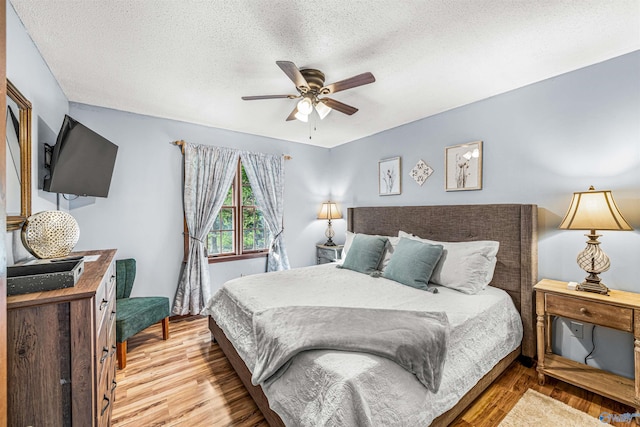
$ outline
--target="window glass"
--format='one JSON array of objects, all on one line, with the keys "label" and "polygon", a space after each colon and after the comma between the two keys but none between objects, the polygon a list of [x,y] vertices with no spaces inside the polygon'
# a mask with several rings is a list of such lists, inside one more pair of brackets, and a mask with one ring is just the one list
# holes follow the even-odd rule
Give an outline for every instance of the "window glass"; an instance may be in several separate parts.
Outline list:
[{"label": "window glass", "polygon": [[[224,204],[214,222],[206,241],[209,256],[214,258],[229,256],[266,252],[271,239],[270,234],[264,220],[262,212],[255,204],[255,198],[244,168],[240,165],[241,169],[225,198]],[[240,190],[236,193],[236,188]]]}]

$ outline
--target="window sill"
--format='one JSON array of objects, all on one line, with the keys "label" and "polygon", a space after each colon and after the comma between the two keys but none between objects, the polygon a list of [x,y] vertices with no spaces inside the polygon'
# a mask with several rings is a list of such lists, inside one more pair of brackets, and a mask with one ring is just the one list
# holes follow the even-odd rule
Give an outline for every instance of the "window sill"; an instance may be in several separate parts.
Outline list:
[{"label": "window sill", "polygon": [[218,256],[212,257],[211,255],[208,259],[208,263],[210,264],[222,262],[235,261],[255,258],[266,257],[268,256],[268,252],[257,252],[253,253],[247,253],[239,255],[228,255]]}]

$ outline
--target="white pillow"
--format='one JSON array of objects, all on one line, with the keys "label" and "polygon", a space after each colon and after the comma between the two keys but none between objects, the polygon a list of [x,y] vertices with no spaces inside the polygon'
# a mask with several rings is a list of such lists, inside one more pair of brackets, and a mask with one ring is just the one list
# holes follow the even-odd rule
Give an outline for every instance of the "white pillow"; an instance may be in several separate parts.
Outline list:
[{"label": "white pillow", "polygon": [[484,289],[491,282],[497,261],[496,257],[499,247],[499,242],[495,241],[444,242],[439,242],[421,238],[399,230],[399,237],[403,237],[417,240],[432,244],[439,244],[443,246],[443,253],[431,277],[431,282],[469,294],[474,294]]},{"label": "white pillow", "polygon": [[346,236],[341,258],[344,262],[344,260],[351,245],[356,234],[349,231],[346,231]]},{"label": "white pillow", "polygon": [[384,257],[381,266],[380,271],[384,271],[388,265],[391,258],[400,240],[400,237],[384,236],[388,238],[389,245],[387,245]]},{"label": "white pillow", "polygon": [[[379,236],[382,237],[386,237],[390,244],[386,247],[385,255],[382,261],[380,270],[384,270],[388,264],[391,257],[396,247],[400,240],[400,237],[388,236]],[[356,234],[350,231],[346,231],[346,237],[342,253],[341,260],[344,261],[351,245]]]}]

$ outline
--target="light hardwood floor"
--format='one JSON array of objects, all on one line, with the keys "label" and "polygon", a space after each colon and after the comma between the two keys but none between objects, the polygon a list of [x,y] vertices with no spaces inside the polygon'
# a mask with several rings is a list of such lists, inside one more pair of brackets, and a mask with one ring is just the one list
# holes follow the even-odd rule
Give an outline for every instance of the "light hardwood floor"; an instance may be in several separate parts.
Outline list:
[{"label": "light hardwood floor", "polygon": [[[127,368],[117,371],[117,386],[112,421],[113,427],[168,426],[208,426],[269,427],[251,399],[217,344],[211,343],[206,318],[191,317],[172,321],[170,327],[170,339],[163,342],[160,324],[155,325],[129,339],[128,346]],[[615,414],[634,412],[633,409],[565,383],[551,379],[543,386],[538,386],[535,369],[525,367],[516,361],[452,425],[459,427],[492,427],[497,426],[528,388],[541,392],[597,418],[603,411]],[[617,423],[616,426],[629,426],[629,423]]]}]

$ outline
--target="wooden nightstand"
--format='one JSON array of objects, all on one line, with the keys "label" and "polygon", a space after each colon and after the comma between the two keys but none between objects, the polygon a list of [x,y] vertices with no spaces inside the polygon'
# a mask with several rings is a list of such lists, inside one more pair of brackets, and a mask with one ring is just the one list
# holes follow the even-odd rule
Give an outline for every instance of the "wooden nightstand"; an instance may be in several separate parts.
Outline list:
[{"label": "wooden nightstand", "polygon": [[318,244],[316,246],[317,260],[317,264],[321,264],[333,262],[337,261],[341,258],[344,245],[329,246]]},{"label": "wooden nightstand", "polygon": [[[567,282],[544,279],[534,286],[536,293],[538,375],[540,385],[544,384],[545,374],[607,397],[640,410],[640,294],[614,290],[610,290],[609,295],[604,295],[567,289]],[[552,315],[629,332],[634,335],[634,353],[635,379],[628,379],[560,356],[552,353]]]}]

